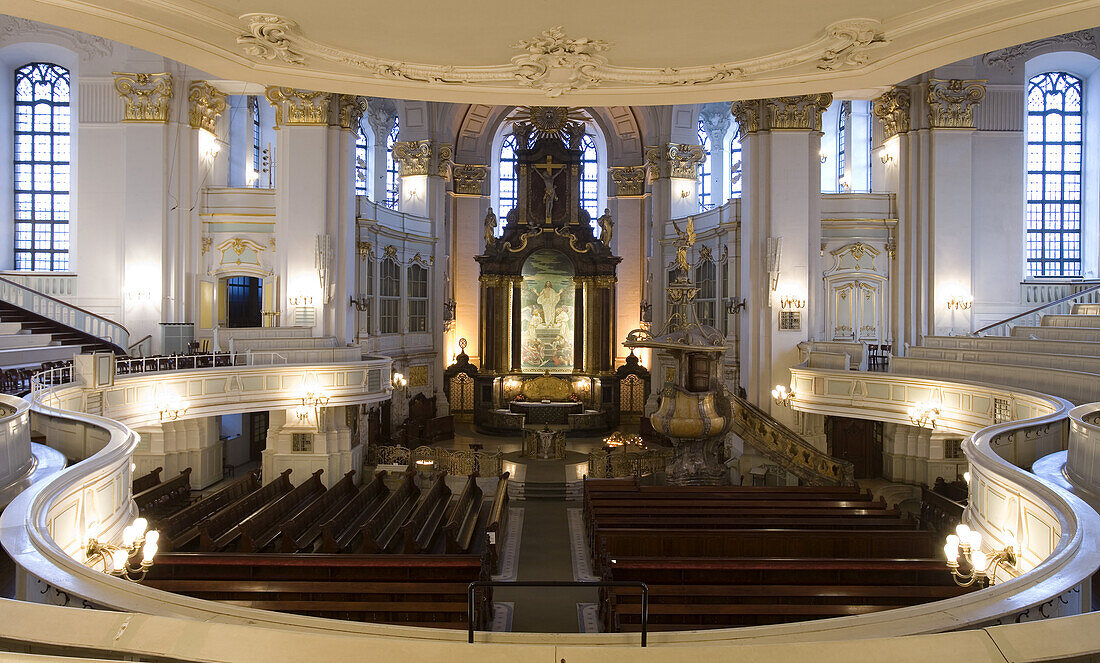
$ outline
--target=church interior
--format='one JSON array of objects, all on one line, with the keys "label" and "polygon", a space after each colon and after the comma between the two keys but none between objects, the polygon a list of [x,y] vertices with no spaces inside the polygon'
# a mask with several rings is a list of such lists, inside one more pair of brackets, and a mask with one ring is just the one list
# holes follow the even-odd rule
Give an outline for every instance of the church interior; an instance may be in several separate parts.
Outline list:
[{"label": "church interior", "polygon": [[486,661],[789,660],[801,656],[886,660],[1087,661],[1100,656],[1100,596],[1092,595],[1100,548],[1100,0],[777,1],[765,6],[655,0],[455,5],[235,0],[0,0],[0,163],[0,330],[0,658],[16,660],[264,663],[358,658]]}]

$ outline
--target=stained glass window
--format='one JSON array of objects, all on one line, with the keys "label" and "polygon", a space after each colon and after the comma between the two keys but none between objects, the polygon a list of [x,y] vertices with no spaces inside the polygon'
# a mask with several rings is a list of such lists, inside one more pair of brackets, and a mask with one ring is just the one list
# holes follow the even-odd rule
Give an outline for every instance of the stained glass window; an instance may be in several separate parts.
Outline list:
[{"label": "stained glass window", "polygon": [[698,133],[699,143],[703,148],[705,155],[698,173],[696,191],[699,210],[704,211],[711,209],[713,205],[711,177],[711,154],[709,137],[700,118],[698,122]]},{"label": "stained glass window", "polygon": [[251,176],[252,186],[258,188],[260,184],[261,160],[261,126],[259,112],[259,101],[257,95],[250,95],[246,98],[251,121],[252,139],[252,163]]},{"label": "stained glass window", "polygon": [[428,269],[418,264],[414,263],[408,267],[407,276],[407,296],[409,321],[408,332],[426,332],[428,315]]},{"label": "stained glass window", "polygon": [[1026,243],[1025,252],[1028,277],[1079,277],[1081,273],[1082,152],[1083,144],[1082,79],[1063,72],[1048,72],[1029,79],[1026,98],[1027,126]]},{"label": "stained glass window", "polygon": [[742,155],[741,134],[739,126],[735,124],[733,128],[733,135],[729,147],[731,182],[731,198],[740,198],[742,193]]},{"label": "stained glass window", "polygon": [[393,158],[393,146],[396,141],[400,131],[399,122],[399,118],[395,118],[394,125],[387,139],[386,184],[386,196],[384,205],[395,210],[398,206],[400,198],[400,177],[397,163]]},{"label": "stained glass window", "polygon": [[71,115],[70,110],[70,77],[68,69],[49,63],[31,63],[17,69],[14,74],[15,97],[14,102],[14,168],[15,266],[16,270],[61,271],[69,270],[70,170]]},{"label": "stained glass window", "polygon": [[507,134],[501,147],[499,158],[499,177],[498,184],[499,202],[497,215],[501,225],[504,221],[508,212],[518,205],[518,175],[516,167],[517,162],[515,153],[516,145],[514,134]]},{"label": "stained glass window", "polygon": [[599,179],[598,154],[595,142],[591,134],[586,134],[582,142],[582,165],[580,187],[580,197],[581,207],[588,212],[593,225],[601,213],[598,196],[599,192]]},{"label": "stained glass window", "polygon": [[844,192],[850,188],[849,179],[846,172],[846,146],[848,135],[848,124],[851,114],[851,101],[842,101],[839,109],[837,123],[837,156],[836,165],[837,169],[836,174],[837,181],[836,190],[839,192]]},{"label": "stained glass window", "polygon": [[355,162],[355,191],[356,195],[370,196],[368,176],[368,152],[369,146],[366,134],[361,123],[357,128],[354,156]]},{"label": "stained glass window", "polygon": [[379,332],[383,334],[395,333],[399,331],[398,316],[400,297],[400,270],[396,261],[390,258],[384,258],[380,264],[380,287]]}]

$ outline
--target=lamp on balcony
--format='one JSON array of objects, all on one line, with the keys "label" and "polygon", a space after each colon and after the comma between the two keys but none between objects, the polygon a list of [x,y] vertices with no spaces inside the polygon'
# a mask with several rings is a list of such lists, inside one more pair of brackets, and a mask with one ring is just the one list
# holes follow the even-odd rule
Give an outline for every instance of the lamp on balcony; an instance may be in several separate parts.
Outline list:
[{"label": "lamp on balcony", "polygon": [[940,410],[931,403],[923,402],[919,402],[911,406],[909,412],[909,417],[914,426],[934,429],[936,424],[937,419],[940,414]]},{"label": "lamp on balcony", "polygon": [[[979,582],[989,585],[994,584],[997,567],[1003,562],[1014,566],[1016,562],[1015,541],[1011,542],[1002,549],[986,553],[981,550],[982,537],[980,533],[972,530],[965,524],[959,524],[956,528],[956,534],[948,535],[944,548],[948,567],[956,584],[964,588]],[[960,555],[968,568],[963,571],[959,561]]]},{"label": "lamp on balcony", "polygon": [[[145,518],[139,518],[122,530],[122,545],[99,542],[94,535],[89,537],[85,546],[85,564],[92,567],[101,566],[103,572],[134,582],[141,582],[152,565],[154,557],[158,551],[159,531],[147,531],[148,524]],[[130,561],[141,550],[142,560],[135,566]],[[98,523],[91,523],[88,528],[90,534],[98,529]]]},{"label": "lamp on balcony", "polygon": [[792,388],[791,390],[782,385],[777,385],[771,390],[771,394],[776,404],[785,407],[790,407],[791,401],[796,395]]}]

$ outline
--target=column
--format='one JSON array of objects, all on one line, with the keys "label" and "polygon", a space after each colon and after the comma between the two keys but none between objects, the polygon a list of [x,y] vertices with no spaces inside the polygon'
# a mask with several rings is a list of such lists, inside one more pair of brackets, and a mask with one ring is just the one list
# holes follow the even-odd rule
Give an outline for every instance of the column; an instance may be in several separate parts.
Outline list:
[{"label": "column", "polygon": [[449,297],[455,301],[455,319],[451,336],[444,344],[444,364],[451,364],[451,356],[459,352],[457,344],[459,338],[467,338],[471,363],[481,365],[479,331],[478,321],[480,309],[479,300],[472,295],[477,289],[479,266],[471,256],[483,254],[486,244],[485,221],[490,204],[487,188],[489,166],[456,163],[452,171],[452,199],[451,250],[448,259],[451,275]]},{"label": "column", "polygon": [[356,470],[355,482],[359,484],[364,444],[353,444],[350,428],[346,424],[346,409],[353,406],[327,407],[323,405],[306,405],[270,412],[266,449],[262,453],[262,470],[265,477],[276,476],[287,469],[293,469],[292,482],[298,484],[319,469],[324,469],[321,480],[326,487],[330,487],[341,479],[350,470]]},{"label": "column", "polygon": [[[820,117],[833,99],[827,94],[737,102],[731,107],[742,131],[744,174],[741,228],[741,287],[748,306],[741,314],[741,370],[749,400],[790,425],[794,423],[793,412],[774,406],[769,393],[774,384],[790,384],[789,367],[799,362],[798,344],[808,339],[823,298],[818,260],[820,247]],[[781,315],[780,299],[801,299],[806,305],[790,311],[798,319],[796,325]]]},{"label": "column", "polygon": [[328,130],[329,147],[334,157],[328,160],[327,176],[333,184],[329,189],[335,213],[327,216],[325,235],[331,238],[332,253],[329,279],[332,287],[331,305],[326,306],[324,334],[336,336],[338,346],[353,342],[356,337],[358,318],[358,311],[347,303],[359,291],[356,280],[358,257],[357,228],[356,224],[357,212],[355,189],[355,147],[356,133],[368,103],[366,97],[340,94],[334,96],[334,122]]},{"label": "column", "polygon": [[[655,296],[648,277],[649,234],[646,227],[647,201],[645,170],[643,166],[624,166],[610,168],[611,179],[615,184],[615,197],[609,200],[614,217],[614,228],[611,249],[614,254],[623,258],[617,269],[618,281],[615,292],[616,306],[614,350],[616,366],[622,365],[630,351],[621,345],[629,331],[643,327],[641,310],[643,301],[649,304]],[[648,349],[640,356],[644,366],[650,366]]]},{"label": "column", "polygon": [[911,99],[909,88],[898,86],[873,101],[872,115],[880,121],[882,144],[872,155],[873,179],[877,190],[897,192],[899,225],[888,247],[891,261],[889,292],[891,305],[887,340],[891,342],[895,353],[903,351],[905,343],[916,343],[911,322],[917,317],[911,307],[916,299],[910,292],[913,286],[906,287],[907,278],[914,267],[910,251],[912,246],[908,211],[910,195],[906,185],[909,169],[911,115],[910,114]]}]

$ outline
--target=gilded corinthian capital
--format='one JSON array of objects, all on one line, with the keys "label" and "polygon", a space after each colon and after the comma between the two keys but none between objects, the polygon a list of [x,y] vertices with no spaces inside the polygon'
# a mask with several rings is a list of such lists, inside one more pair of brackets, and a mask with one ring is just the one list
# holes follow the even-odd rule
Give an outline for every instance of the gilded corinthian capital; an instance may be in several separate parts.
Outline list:
[{"label": "gilded corinthian capital", "polygon": [[216,121],[226,107],[226,95],[204,81],[195,81],[190,85],[188,97],[189,105],[189,123],[192,128],[203,129],[216,136]]},{"label": "gilded corinthian capital", "polygon": [[974,128],[974,109],[979,105],[985,94],[985,80],[968,80],[954,79],[948,80],[930,79],[928,88],[929,120],[932,128]]},{"label": "gilded corinthian capital", "polygon": [[624,166],[622,167],[610,167],[611,179],[617,184],[617,196],[623,197],[628,196],[641,196],[645,194],[646,175],[645,166]]},{"label": "gilded corinthian capital", "polygon": [[327,93],[287,87],[268,87],[265,95],[275,110],[275,127],[292,126],[315,126],[327,124],[331,94]]},{"label": "gilded corinthian capital", "polygon": [[113,72],[115,76],[115,88],[124,102],[125,106],[123,122],[168,123],[170,102],[173,96],[172,77],[170,73],[137,73]]},{"label": "gilded corinthian capital", "polygon": [[910,113],[911,99],[909,89],[902,87],[895,87],[874,100],[872,108],[872,114],[879,119],[883,127],[884,141],[900,133],[904,133],[910,131]]},{"label": "gilded corinthian capital", "polygon": [[363,115],[366,111],[368,106],[368,101],[367,97],[343,94],[337,96],[339,126],[343,129],[355,132],[359,127]]},{"label": "gilded corinthian capital", "polygon": [[831,94],[822,94],[781,97],[764,100],[764,105],[770,129],[805,129],[821,131],[821,115],[829,106],[832,102],[833,98]]},{"label": "gilded corinthian capital", "polygon": [[696,166],[704,160],[706,153],[702,146],[698,145],[670,143],[666,146],[647,147],[645,151],[645,171],[647,179],[651,182],[659,178],[664,177],[695,179],[696,175]]},{"label": "gilded corinthian capital", "polygon": [[485,195],[484,184],[486,182],[489,170],[487,166],[464,164],[456,164],[452,170],[453,186],[453,193],[460,195],[472,195],[476,196]]},{"label": "gilded corinthian capital", "polygon": [[432,140],[420,140],[418,141],[394,141],[392,148],[393,160],[398,163],[401,176],[420,175],[427,175],[431,164],[432,146]]}]

